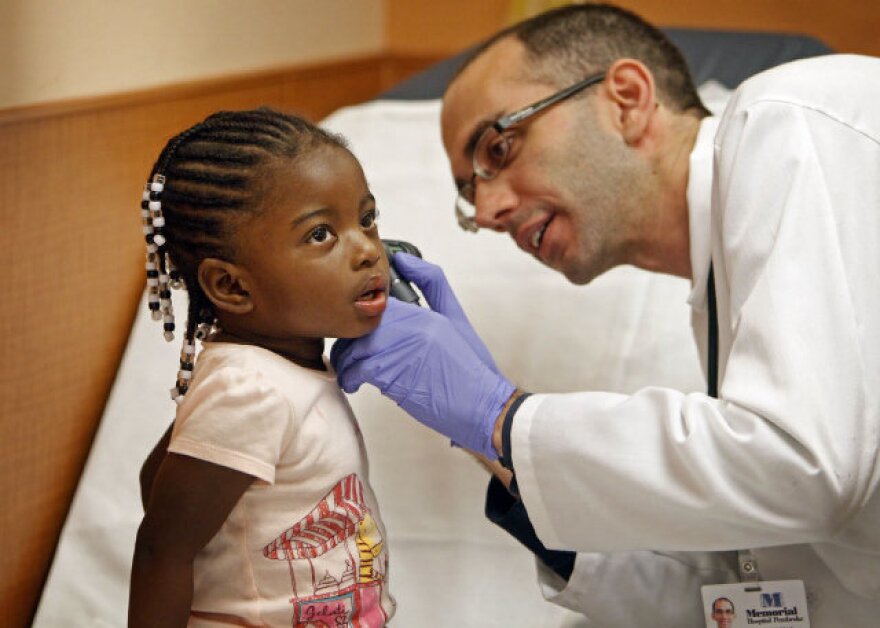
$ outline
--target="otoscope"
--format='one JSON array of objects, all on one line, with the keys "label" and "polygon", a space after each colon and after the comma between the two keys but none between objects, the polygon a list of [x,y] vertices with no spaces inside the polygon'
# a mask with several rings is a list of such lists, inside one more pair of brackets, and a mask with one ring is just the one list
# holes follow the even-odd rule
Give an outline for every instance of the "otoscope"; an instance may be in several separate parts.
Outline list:
[{"label": "otoscope", "polygon": [[400,300],[409,303],[419,304],[419,298],[412,286],[399,275],[394,266],[393,257],[396,252],[403,252],[414,255],[421,258],[422,256],[418,248],[409,242],[397,240],[381,239],[389,262],[390,276],[390,294]]}]

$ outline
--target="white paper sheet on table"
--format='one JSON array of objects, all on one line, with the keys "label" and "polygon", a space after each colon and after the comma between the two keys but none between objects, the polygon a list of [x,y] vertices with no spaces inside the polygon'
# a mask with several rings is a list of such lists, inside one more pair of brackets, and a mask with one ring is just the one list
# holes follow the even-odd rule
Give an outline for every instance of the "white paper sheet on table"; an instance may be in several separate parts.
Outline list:
[{"label": "white paper sheet on table", "polygon": [[[425,258],[442,265],[462,304],[504,373],[525,389],[543,391],[598,389],[627,392],[649,384],[696,390],[704,387],[688,325],[688,281],[624,267],[611,271],[586,288],[573,286],[513,247],[508,237],[493,233],[461,233],[453,219],[454,190],[439,138],[439,101],[379,101],[341,110],[326,120],[325,126],[346,136],[362,165],[381,212],[379,225],[383,237],[408,240],[419,246]],[[388,531],[391,556],[391,588],[400,604],[393,626],[470,627],[551,626],[575,621],[566,612],[543,601],[536,585],[533,561],[527,551],[486,521],[482,514],[487,475],[465,454],[405,416],[394,404],[367,387],[350,399],[361,423],[371,460],[371,477]],[[125,624],[130,560],[135,533],[142,515],[136,482],[140,464],[173,417],[174,407],[167,395],[176,371],[179,343],[166,344],[144,305],[138,315],[90,457],[68,518],[35,623],[38,628],[65,626],[120,626]],[[703,87],[710,107],[721,107],[728,93],[718,84]],[[175,295],[177,311],[185,311],[181,295]]]}]

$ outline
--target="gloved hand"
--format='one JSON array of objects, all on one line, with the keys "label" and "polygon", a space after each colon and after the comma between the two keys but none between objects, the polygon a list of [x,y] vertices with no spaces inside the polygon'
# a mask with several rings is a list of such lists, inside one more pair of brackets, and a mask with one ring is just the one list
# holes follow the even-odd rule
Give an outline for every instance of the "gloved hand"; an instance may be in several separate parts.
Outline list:
[{"label": "gloved hand", "polygon": [[425,297],[431,309],[443,315],[452,322],[460,334],[486,366],[496,373],[500,374],[491,354],[473,328],[447,280],[441,267],[425,261],[417,256],[402,252],[397,252],[394,257],[395,268],[404,279],[416,284]]},{"label": "gloved hand", "polygon": [[390,298],[379,327],[369,334],[357,339],[336,341],[331,351],[330,361],[336,370],[339,384],[348,394],[357,391],[363,383],[370,383],[420,422],[460,444],[493,460],[498,457],[492,443],[492,434],[497,417],[515,389],[506,378],[489,368],[475,352],[450,319],[439,313]]}]

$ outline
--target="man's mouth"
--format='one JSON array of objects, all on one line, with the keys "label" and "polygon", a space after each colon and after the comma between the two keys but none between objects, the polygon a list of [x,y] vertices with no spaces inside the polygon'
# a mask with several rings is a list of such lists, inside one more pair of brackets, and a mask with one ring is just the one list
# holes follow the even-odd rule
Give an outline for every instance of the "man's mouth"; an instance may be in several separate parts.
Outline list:
[{"label": "man's mouth", "polygon": [[533,234],[530,242],[533,248],[537,251],[540,247],[544,234],[549,224],[549,219],[543,226]]},{"label": "man's mouth", "polygon": [[520,230],[517,239],[519,246],[524,250],[536,256],[540,249],[548,227],[555,217],[555,213],[550,213],[542,217],[542,222],[537,223],[533,222]]}]

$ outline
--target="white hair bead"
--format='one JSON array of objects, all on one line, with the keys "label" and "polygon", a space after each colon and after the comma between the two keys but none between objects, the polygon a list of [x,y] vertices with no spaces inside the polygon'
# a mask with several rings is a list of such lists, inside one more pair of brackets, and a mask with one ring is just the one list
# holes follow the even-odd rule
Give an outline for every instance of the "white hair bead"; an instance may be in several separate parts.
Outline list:
[{"label": "white hair bead", "polygon": [[158,246],[160,246],[164,245],[166,241],[164,237],[160,234],[156,234],[153,239],[155,244]]},{"label": "white hair bead", "polygon": [[153,211],[157,211],[161,210],[161,202],[159,201],[150,201],[148,205],[149,206],[149,210]]},{"label": "white hair bead", "polygon": [[165,340],[171,342],[174,338],[174,333],[171,331],[165,331],[163,335],[164,335]]},{"label": "white hair bead", "polygon": [[142,200],[147,201],[149,201],[150,197],[149,190],[147,190],[145,185],[145,189],[142,195]]},{"label": "white hair bead", "polygon": [[157,287],[159,284],[159,282],[157,278],[153,278],[149,277],[147,279],[147,286],[153,287]]},{"label": "white hair bead", "polygon": [[147,210],[142,208],[141,213],[142,218],[146,220],[150,218],[150,212]]},{"label": "white hair bead", "polygon": [[165,225],[165,221],[164,217],[160,215],[160,216],[155,217],[152,222],[155,227],[159,228],[164,226]]},{"label": "white hair bead", "polygon": [[155,270],[157,269],[157,265],[156,263],[152,261],[148,261],[146,264],[146,270]]},{"label": "white hair bead", "polygon": [[187,343],[186,345],[185,343],[183,350],[186,355],[193,355],[195,352],[195,345],[191,343]]},{"label": "white hair bead", "polygon": [[152,225],[148,224],[144,224],[146,225],[143,225],[143,232],[145,235],[149,235],[153,233],[154,233],[154,229]]},{"label": "white hair bead", "polygon": [[149,253],[150,253],[154,254],[158,252],[158,247],[155,243],[151,243],[147,245],[148,254]]},{"label": "white hair bead", "polygon": [[192,371],[186,370],[181,370],[179,374],[182,379],[186,380],[190,380],[192,377]]},{"label": "white hair bead", "polygon": [[151,316],[152,320],[159,321],[162,317],[161,313],[157,310],[151,310]]},{"label": "white hair bead", "polygon": [[164,186],[162,182],[158,181],[154,181],[150,183],[150,191],[160,193],[164,190]]}]

